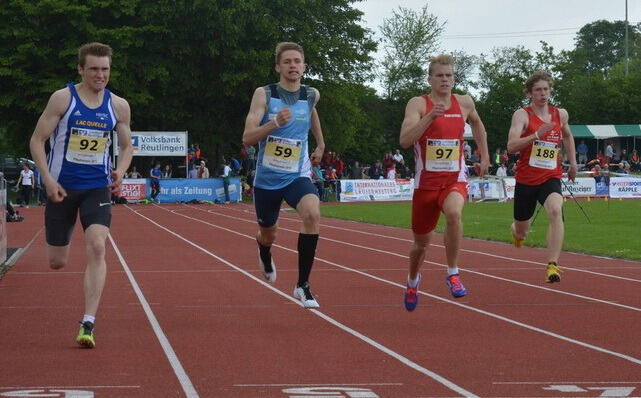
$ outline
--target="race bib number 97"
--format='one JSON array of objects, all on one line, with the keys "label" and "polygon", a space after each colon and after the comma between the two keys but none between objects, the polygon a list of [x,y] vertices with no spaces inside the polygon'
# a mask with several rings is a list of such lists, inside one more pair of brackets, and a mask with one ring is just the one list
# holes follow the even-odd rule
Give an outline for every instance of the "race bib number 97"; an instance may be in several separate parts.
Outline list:
[{"label": "race bib number 97", "polygon": [[426,143],[426,157],[425,168],[427,171],[438,172],[455,172],[460,170],[460,165],[459,161],[460,157],[460,145],[459,140],[454,139],[452,140],[443,139],[439,140],[429,139]]},{"label": "race bib number 97", "polygon": [[78,128],[72,128],[67,149],[66,157],[67,161],[75,163],[91,165],[98,165],[103,163],[104,155],[106,151],[109,138],[109,132],[98,130],[94,130]]},{"label": "race bib number 97", "polygon": [[301,153],[302,144],[302,140],[296,140],[279,137],[268,136],[267,138],[265,150],[263,158],[263,165],[276,170],[288,172],[299,172],[299,161]]},{"label": "race bib number 97", "polygon": [[557,160],[559,149],[556,143],[538,140],[533,143],[532,149],[530,154],[529,165],[534,167],[551,170],[557,168]]}]

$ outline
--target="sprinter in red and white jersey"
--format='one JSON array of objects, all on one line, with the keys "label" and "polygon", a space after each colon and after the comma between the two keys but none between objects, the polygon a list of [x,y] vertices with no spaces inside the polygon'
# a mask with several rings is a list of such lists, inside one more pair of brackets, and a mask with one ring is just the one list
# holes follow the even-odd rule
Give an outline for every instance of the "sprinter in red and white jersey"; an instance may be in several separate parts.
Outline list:
[{"label": "sprinter in red and white jersey", "polygon": [[562,169],[561,164],[561,148],[563,148],[570,165],[568,172],[568,178],[573,181],[576,175],[575,144],[568,124],[569,116],[565,109],[555,107],[548,104],[554,80],[547,72],[537,71],[527,79],[524,91],[531,104],[514,112],[509,133],[507,147],[510,153],[520,153],[515,176],[516,182],[514,197],[514,219],[511,229],[515,246],[521,247],[528,233],[536,206],[537,201],[542,205],[548,215],[549,223],[547,238],[547,248],[548,256],[546,280],[550,282],[560,282],[560,271],[558,263],[564,237],[564,227],[562,215],[563,200],[561,186]]},{"label": "sprinter in red and white jersey", "polygon": [[454,83],[453,58],[449,55],[439,55],[431,60],[428,70],[428,82],[432,88],[430,93],[410,99],[406,107],[404,120],[401,127],[400,144],[404,149],[413,145],[416,165],[415,184],[412,205],[412,228],[414,235],[414,242],[409,255],[409,272],[404,300],[407,311],[413,311],[418,303],[418,288],[421,278],[419,271],[441,212],[445,214],[447,220],[444,239],[448,266],[446,283],[454,297],[466,296],[467,291],[460,280],[458,266],[458,257],[462,231],[461,215],[467,195],[467,169],[464,162],[464,146],[463,134],[466,121],[471,125],[474,138],[481,155],[480,173],[484,176],[489,166],[489,158],[485,128],[475,108],[472,98],[467,95],[451,94]]}]

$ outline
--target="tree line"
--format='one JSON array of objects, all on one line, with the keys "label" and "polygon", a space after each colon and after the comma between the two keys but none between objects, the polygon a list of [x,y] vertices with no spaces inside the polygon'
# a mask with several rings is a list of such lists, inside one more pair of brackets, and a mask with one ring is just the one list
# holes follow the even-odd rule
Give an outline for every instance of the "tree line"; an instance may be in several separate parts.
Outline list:
[{"label": "tree line", "polygon": [[[641,124],[641,97],[637,92],[641,84],[641,24],[628,26],[629,60],[627,67],[624,52],[625,22],[595,21],[581,28],[575,38],[575,49],[558,52],[542,41],[540,51],[532,52],[522,47],[497,48],[490,54],[474,56],[440,47],[439,40],[445,21],[430,13],[427,5],[418,11],[400,7],[381,25],[379,35],[363,26],[362,12],[353,7],[354,0],[8,0],[0,8],[0,138],[0,152],[28,156],[28,139],[51,93],[76,79],[76,50],[82,43],[98,41],[110,44],[115,51],[109,88],[131,103],[133,131],[188,130],[190,142],[198,142],[210,159],[219,161],[222,156],[239,153],[244,122],[254,88],[277,80],[273,51],[279,41],[294,41],[303,45],[308,69],[303,82],[321,90],[321,100],[318,106],[328,150],[342,154],[345,160],[356,159],[366,163],[379,159],[385,151],[396,148],[405,105],[412,96],[430,91],[425,78],[428,58],[442,51],[455,55],[458,92],[471,93],[487,129],[490,148],[504,147],[512,113],[524,103],[523,82],[536,68],[550,71],[556,79],[553,103],[569,110],[572,124]],[[370,85],[377,76],[384,85],[380,93]],[[380,63],[373,57],[379,47],[385,53]]]}]

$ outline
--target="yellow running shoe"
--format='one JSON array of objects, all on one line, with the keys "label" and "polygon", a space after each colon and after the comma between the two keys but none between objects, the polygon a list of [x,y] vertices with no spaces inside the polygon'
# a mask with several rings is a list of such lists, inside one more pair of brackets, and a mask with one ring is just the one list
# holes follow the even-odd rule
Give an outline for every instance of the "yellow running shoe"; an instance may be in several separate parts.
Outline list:
[{"label": "yellow running shoe", "polygon": [[556,282],[560,282],[561,278],[560,277],[560,273],[563,272],[557,265],[556,262],[551,261],[547,265],[547,282],[552,283]]},{"label": "yellow running shoe", "polygon": [[510,228],[513,240],[512,241],[514,246],[518,248],[522,247],[525,239],[517,239],[514,232],[514,224],[512,224]]},{"label": "yellow running shoe", "polygon": [[95,348],[95,341],[93,335],[93,330],[94,326],[92,322],[86,321],[81,324],[76,340],[79,345],[88,348]]}]

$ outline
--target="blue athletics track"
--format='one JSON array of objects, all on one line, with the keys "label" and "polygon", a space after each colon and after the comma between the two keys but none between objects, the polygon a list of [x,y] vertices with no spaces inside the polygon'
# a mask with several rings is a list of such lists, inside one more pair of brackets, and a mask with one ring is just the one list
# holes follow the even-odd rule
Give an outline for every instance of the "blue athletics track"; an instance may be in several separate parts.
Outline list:
[{"label": "blue athletics track", "polygon": [[74,343],[83,309],[82,283],[85,254],[81,227],[75,229],[69,267],[54,272],[46,264],[42,208],[21,209],[26,221],[8,224],[8,247],[23,248],[11,269],[0,281],[0,397],[272,397],[276,398],[359,397],[572,397],[641,396],[641,263],[569,253],[562,253],[562,282],[545,284],[544,250],[525,247],[518,249],[508,244],[464,239],[459,266],[469,294],[461,299],[453,300],[445,284],[445,258],[441,235],[436,238],[424,265],[419,305],[413,313],[406,312],[402,304],[411,236],[410,230],[323,218],[317,256],[310,282],[321,307],[306,311],[291,295],[297,276],[297,240],[300,223],[297,215],[282,211],[274,253],[279,279],[272,285],[263,280],[257,268],[256,225],[253,206],[241,203],[228,205],[114,205],[112,230],[107,242],[107,280],[96,322],[96,349],[82,349]]}]

